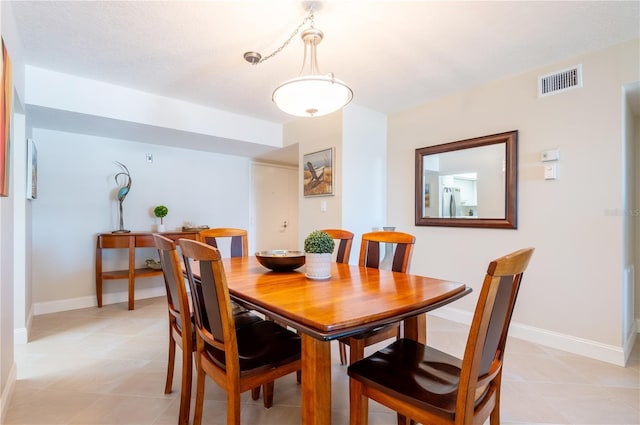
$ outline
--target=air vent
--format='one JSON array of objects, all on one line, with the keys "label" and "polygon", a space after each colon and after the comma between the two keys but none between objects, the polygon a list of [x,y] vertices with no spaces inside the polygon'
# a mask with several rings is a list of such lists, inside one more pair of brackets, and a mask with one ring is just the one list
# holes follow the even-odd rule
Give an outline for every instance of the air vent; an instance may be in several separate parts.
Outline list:
[{"label": "air vent", "polygon": [[570,89],[582,87],[582,69],[581,64],[573,67],[539,77],[538,92],[539,97],[540,97],[565,91]]}]

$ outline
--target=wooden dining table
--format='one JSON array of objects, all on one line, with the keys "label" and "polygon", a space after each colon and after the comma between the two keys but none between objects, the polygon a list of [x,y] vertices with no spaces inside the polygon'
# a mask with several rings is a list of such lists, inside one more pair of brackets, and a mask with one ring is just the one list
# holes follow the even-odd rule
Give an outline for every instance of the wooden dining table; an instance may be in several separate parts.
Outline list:
[{"label": "wooden dining table", "polygon": [[[327,425],[331,423],[331,360],[330,341],[355,334],[386,324],[403,321],[404,337],[426,343],[426,312],[447,304],[470,293],[471,289],[462,283],[422,276],[338,263],[332,263],[331,277],[326,280],[311,280],[305,276],[303,267],[294,271],[274,272],[262,266],[254,256],[227,258],[223,260],[227,283],[232,299],[298,331],[302,341],[302,425]],[[195,278],[200,277],[198,264],[194,263],[191,268]]]}]

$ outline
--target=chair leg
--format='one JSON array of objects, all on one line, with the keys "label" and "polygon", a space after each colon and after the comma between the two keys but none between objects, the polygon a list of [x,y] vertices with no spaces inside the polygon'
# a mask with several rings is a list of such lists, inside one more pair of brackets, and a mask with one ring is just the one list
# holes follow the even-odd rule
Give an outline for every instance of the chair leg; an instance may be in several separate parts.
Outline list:
[{"label": "chair leg", "polygon": [[300,384],[302,379],[302,377],[301,370],[297,370],[296,373],[296,379],[298,384]]},{"label": "chair leg", "polygon": [[194,418],[193,425],[201,425],[202,420],[203,406],[204,397],[205,377],[205,373],[204,371],[197,362],[197,375],[196,396]]},{"label": "chair leg", "polygon": [[339,342],[339,347],[340,361],[341,365],[345,365],[347,364],[346,349],[346,345],[344,342],[340,341]]},{"label": "chair leg", "polygon": [[240,410],[241,412],[240,403],[240,394],[237,392],[237,388],[229,391],[227,395],[227,425],[240,425]]},{"label": "chair leg", "polygon": [[172,385],[174,369],[175,357],[175,350],[176,344],[171,335],[171,329],[169,329],[169,337],[168,356],[168,360],[166,380],[165,387],[165,394],[169,394],[172,389]]},{"label": "chair leg", "polygon": [[365,344],[364,346],[365,340],[363,339],[355,338],[351,338],[349,342],[350,352],[350,365],[364,358],[364,352]]},{"label": "chair leg", "polygon": [[252,400],[258,400],[260,396],[260,393],[261,387],[259,386],[256,387],[251,389],[251,396]]},{"label": "chair leg", "polygon": [[270,381],[270,382],[263,384],[263,403],[265,408],[270,408],[273,406],[274,388],[274,381]]},{"label": "chair leg", "polygon": [[400,425],[416,425],[416,423],[415,421],[410,419],[399,413],[397,413],[397,424]]},{"label": "chair leg", "polygon": [[179,416],[179,425],[189,425],[189,414],[191,398],[192,372],[192,357],[191,353],[182,352],[182,369],[181,392],[181,398]]},{"label": "chair leg", "polygon": [[350,415],[350,425],[368,425],[368,398],[362,394],[362,384],[354,379],[349,378]]},{"label": "chair leg", "polygon": [[490,415],[490,425],[500,425],[500,399],[501,381],[501,377],[502,369],[494,379],[492,385],[496,385],[495,396],[495,404],[493,409]]}]

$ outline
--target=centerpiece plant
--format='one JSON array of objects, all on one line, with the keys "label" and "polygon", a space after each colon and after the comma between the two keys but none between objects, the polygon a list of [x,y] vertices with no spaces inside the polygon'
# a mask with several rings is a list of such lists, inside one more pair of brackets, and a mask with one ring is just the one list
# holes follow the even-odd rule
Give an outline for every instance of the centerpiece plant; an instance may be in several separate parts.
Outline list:
[{"label": "centerpiece plant", "polygon": [[330,278],[331,264],[332,254],[335,247],[335,242],[327,233],[320,230],[315,230],[306,237],[304,244],[306,271],[306,276],[311,279],[326,279]]}]

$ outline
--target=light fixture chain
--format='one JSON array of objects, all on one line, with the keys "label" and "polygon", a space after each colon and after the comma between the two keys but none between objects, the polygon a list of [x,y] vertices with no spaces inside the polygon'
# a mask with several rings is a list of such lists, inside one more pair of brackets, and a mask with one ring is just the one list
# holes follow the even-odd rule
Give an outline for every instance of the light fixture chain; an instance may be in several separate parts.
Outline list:
[{"label": "light fixture chain", "polygon": [[313,9],[310,9],[308,17],[307,15],[299,26],[294,30],[290,36],[280,47],[270,54],[262,58],[257,62],[254,65],[261,63],[273,57],[279,53],[288,46],[291,41],[298,33],[303,26],[308,22],[310,22],[310,27],[314,29],[314,16]]}]

